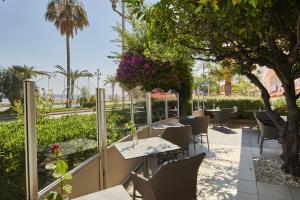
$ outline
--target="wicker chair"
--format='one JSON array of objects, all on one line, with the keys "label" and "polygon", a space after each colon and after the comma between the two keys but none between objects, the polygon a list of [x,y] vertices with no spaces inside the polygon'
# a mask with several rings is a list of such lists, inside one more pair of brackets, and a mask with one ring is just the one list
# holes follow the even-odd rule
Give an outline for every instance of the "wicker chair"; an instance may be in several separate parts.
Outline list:
[{"label": "wicker chair", "polygon": [[202,117],[197,117],[192,120],[192,131],[194,146],[194,150],[196,150],[196,144],[197,142],[196,137],[199,136],[200,136],[200,142],[203,143],[202,137],[206,137],[207,141],[208,149],[209,151],[209,143],[208,132],[208,128],[210,117],[211,116],[207,115]]},{"label": "wicker chair", "polygon": [[260,142],[260,155],[262,152],[264,140],[275,139],[279,140],[280,136],[279,135],[279,131],[278,129],[268,115],[266,111],[262,111],[264,112],[259,112],[255,113],[255,117],[258,125],[258,132],[259,130],[258,138],[258,142]]},{"label": "wicker chair", "polygon": [[131,179],[133,182],[134,189],[133,190],[133,199],[137,198],[136,197],[136,191],[138,191],[142,196],[144,200],[197,200],[197,178],[199,167],[203,160],[206,155],[207,154],[203,153],[192,157],[177,161],[168,162],[162,165],[153,176],[151,179],[144,178],[144,177],[133,172],[131,174]]},{"label": "wicker chair", "polygon": [[214,121],[214,126],[218,126],[219,125],[223,127],[224,125],[228,126],[228,122],[229,124],[231,117],[232,119],[232,114],[234,111],[234,109],[232,108],[222,108],[219,112],[213,113]]},{"label": "wicker chair", "polygon": [[[189,143],[191,136],[192,129],[191,126],[185,126],[181,127],[170,127],[166,128],[161,137],[162,138],[172,143],[177,145],[182,148],[179,150],[185,157],[185,151],[187,156],[188,154],[189,156]],[[158,154],[157,158],[158,162],[158,166],[161,162],[162,155]],[[167,152],[167,160],[171,159],[170,158],[170,152]]]}]

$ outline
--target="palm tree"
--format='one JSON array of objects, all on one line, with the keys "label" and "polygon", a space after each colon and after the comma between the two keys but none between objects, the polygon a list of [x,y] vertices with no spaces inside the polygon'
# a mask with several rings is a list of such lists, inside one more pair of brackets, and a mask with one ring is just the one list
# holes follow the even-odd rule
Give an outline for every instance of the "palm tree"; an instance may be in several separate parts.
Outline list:
[{"label": "palm tree", "polygon": [[119,82],[119,85],[122,91],[122,109],[124,109],[125,105],[125,91],[128,91],[129,90],[123,83]]},{"label": "palm tree", "polygon": [[107,75],[105,80],[104,81],[104,85],[111,84],[112,92],[112,100],[114,100],[114,94],[115,96],[114,92],[115,86],[117,82],[116,76],[112,75]]},{"label": "palm tree", "polygon": [[45,19],[48,21],[53,22],[56,28],[60,30],[61,35],[66,36],[67,61],[67,99],[66,106],[69,107],[70,105],[69,101],[70,93],[70,89],[71,79],[70,74],[71,70],[70,61],[70,37],[73,38],[74,34],[77,34],[77,30],[83,30],[83,28],[88,26],[89,24],[87,17],[87,15],[82,3],[80,3],[76,0],[50,0],[47,7],[47,10],[45,14]]},{"label": "palm tree", "polygon": [[224,92],[226,96],[231,96],[232,92],[232,80],[234,76],[237,72],[237,66],[233,64],[230,60],[226,60],[216,64],[210,64],[209,67],[210,70],[209,75],[215,79],[216,80],[221,81],[219,80],[223,80],[225,81],[224,88]]},{"label": "palm tree", "polygon": [[[69,86],[70,88],[70,96],[73,100],[74,98],[74,94],[75,82],[80,78],[81,78],[85,77],[90,78],[94,76],[92,73],[88,72],[88,70],[79,71],[77,68],[75,71],[71,70],[70,73],[70,79],[71,85]],[[53,72],[55,73],[62,74],[63,76],[67,76],[68,72],[62,67],[58,65],[54,67],[58,68],[56,69],[58,70]]]},{"label": "palm tree", "polygon": [[34,67],[23,65],[25,66],[14,65],[10,67],[1,71],[0,78],[0,98],[7,98],[12,106],[14,105],[15,101],[22,100],[23,98],[23,83],[26,79],[30,79],[39,76],[46,75],[50,76],[48,72],[35,70]]}]

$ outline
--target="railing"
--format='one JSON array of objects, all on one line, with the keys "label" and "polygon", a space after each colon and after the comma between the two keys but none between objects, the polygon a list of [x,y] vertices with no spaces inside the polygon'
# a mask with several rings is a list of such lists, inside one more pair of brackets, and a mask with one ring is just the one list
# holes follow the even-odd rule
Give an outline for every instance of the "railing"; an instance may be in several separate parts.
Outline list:
[{"label": "railing", "polygon": [[[10,73],[11,87],[19,85],[18,90],[20,99],[24,99],[24,104],[20,103],[15,105],[18,115],[13,114],[12,122],[0,122],[0,136],[5,137],[3,145],[0,141],[0,159],[1,163],[0,170],[1,185],[6,185],[0,189],[4,193],[9,192],[11,196],[4,196],[4,200],[13,199],[26,199],[31,200],[44,197],[51,190],[58,190],[59,180],[52,177],[52,172],[44,168],[46,165],[55,161],[50,148],[52,144],[60,144],[64,158],[69,163],[69,174],[74,175],[70,183],[73,187],[71,198],[80,196],[122,183],[128,178],[129,173],[135,169],[140,163],[141,159],[125,160],[112,144],[117,140],[119,142],[131,140],[132,136],[124,129],[124,124],[130,121],[130,110],[134,111],[133,115],[135,124],[139,126],[138,137],[143,138],[155,136],[149,126],[154,121],[153,114],[156,110],[156,106],[159,106],[161,119],[166,119],[171,116],[167,97],[163,101],[154,103],[150,93],[138,91],[138,95],[133,96],[132,108],[128,107],[131,104],[127,101],[124,107],[119,102],[111,101],[105,101],[105,89],[97,89],[90,83],[77,83],[73,90],[71,103],[76,108],[68,109],[62,108],[66,102],[66,89],[49,84],[48,80],[47,89],[43,89],[43,78],[35,81],[28,81],[24,82]],[[5,145],[18,140],[18,149],[8,149],[14,153],[9,161]],[[90,92],[90,99],[95,99],[95,107],[85,100],[83,87]],[[0,104],[0,114],[6,114],[3,108],[9,104],[2,96]],[[92,107],[83,113],[75,112],[84,104]],[[179,102],[174,101],[171,106],[179,108]],[[52,116],[51,111],[61,112]],[[55,96],[55,91],[61,95]],[[122,121],[117,117],[122,116]],[[0,119],[6,120],[5,116]],[[116,119],[114,113],[118,114]],[[24,137],[26,141],[24,146]],[[22,88],[24,83],[24,91]]]}]

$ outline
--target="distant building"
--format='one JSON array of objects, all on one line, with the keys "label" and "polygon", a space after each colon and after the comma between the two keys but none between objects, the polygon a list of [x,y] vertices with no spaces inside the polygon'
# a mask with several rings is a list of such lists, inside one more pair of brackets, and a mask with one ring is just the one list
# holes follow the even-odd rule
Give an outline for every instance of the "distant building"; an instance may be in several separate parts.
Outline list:
[{"label": "distant building", "polygon": [[[284,90],[282,86],[281,82],[273,70],[265,67],[263,68],[262,69],[262,73],[261,80],[263,84],[266,88],[271,96],[272,97],[276,97],[283,96]],[[296,79],[295,82],[295,87],[297,92],[300,92],[300,79]]]}]

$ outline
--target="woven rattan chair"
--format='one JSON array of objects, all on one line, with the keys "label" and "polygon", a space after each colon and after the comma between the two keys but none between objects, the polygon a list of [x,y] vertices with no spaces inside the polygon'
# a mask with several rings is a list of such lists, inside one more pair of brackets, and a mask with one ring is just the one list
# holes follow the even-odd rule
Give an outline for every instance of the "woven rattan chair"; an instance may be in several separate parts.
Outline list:
[{"label": "woven rattan chair", "polygon": [[188,155],[189,145],[189,143],[191,135],[192,130],[191,126],[184,126],[180,127],[170,127],[166,128],[161,137],[162,138],[170,142],[179,146],[184,154],[185,150],[186,151]]},{"label": "woven rattan chair", "polygon": [[202,144],[203,142],[202,137],[206,137],[207,141],[208,149],[209,151],[209,143],[208,132],[208,128],[210,117],[211,116],[207,115],[203,117],[197,117],[192,120],[192,131],[194,146],[194,150],[196,150],[196,144],[198,141],[196,139],[197,136],[200,136],[200,140]]},{"label": "woven rattan chair", "polygon": [[258,142],[260,142],[260,155],[262,152],[264,140],[275,139],[279,140],[280,137],[278,128],[275,125],[268,115],[266,111],[262,111],[264,112],[259,112],[255,113],[255,117],[258,125],[258,129],[259,133],[258,138],[259,136]]},{"label": "woven rattan chair", "polygon": [[224,125],[228,126],[228,122],[229,123],[232,116],[231,115],[232,112],[234,111],[233,108],[223,108],[218,112],[213,113],[214,121],[214,126],[221,126],[223,127]]},{"label": "woven rattan chair", "polygon": [[153,176],[150,180],[133,172],[131,174],[131,179],[133,182],[134,190],[133,195],[133,199],[136,199],[136,191],[138,191],[142,196],[144,200],[197,200],[197,179],[198,171],[199,167],[203,160],[206,155],[207,154],[203,153],[190,158],[186,158],[182,160],[168,162],[162,165]]}]

